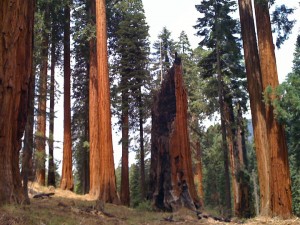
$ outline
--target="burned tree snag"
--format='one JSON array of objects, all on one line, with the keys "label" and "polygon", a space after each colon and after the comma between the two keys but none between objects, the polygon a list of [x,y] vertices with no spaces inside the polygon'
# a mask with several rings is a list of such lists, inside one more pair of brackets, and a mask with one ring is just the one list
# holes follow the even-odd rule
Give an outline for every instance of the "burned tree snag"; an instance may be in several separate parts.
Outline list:
[{"label": "burned tree snag", "polygon": [[185,88],[183,86],[181,59],[176,58],[173,66],[166,75],[161,87],[161,90],[156,94],[152,111],[152,132],[151,155],[151,179],[150,177],[151,196],[155,207],[165,210],[173,211],[183,206],[193,209],[199,206],[199,200],[197,195],[193,178],[192,164],[190,147],[187,124],[187,96]]}]

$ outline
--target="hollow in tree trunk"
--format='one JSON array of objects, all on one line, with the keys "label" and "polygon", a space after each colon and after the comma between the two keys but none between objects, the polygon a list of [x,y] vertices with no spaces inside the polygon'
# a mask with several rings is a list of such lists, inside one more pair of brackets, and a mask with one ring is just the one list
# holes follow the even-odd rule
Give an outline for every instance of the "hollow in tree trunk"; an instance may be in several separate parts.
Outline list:
[{"label": "hollow in tree trunk", "polygon": [[150,184],[152,199],[156,207],[164,210],[173,211],[183,206],[195,210],[199,205],[199,200],[196,192],[193,175],[190,147],[187,125],[187,96],[185,88],[183,87],[182,68],[180,59],[176,58],[176,64],[170,70],[162,83],[161,89],[155,97],[154,104],[152,111],[152,126],[151,149],[151,171]]}]

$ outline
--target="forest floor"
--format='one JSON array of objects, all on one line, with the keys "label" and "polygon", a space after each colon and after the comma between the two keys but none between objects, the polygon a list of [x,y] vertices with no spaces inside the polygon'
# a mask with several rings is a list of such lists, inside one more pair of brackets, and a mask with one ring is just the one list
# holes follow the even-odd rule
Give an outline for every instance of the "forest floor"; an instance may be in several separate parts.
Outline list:
[{"label": "forest floor", "polygon": [[227,224],[264,225],[272,224],[273,225],[293,225],[300,224],[300,218],[296,217],[288,220],[272,219],[264,217],[259,217],[247,220],[240,220],[234,219],[230,222],[219,222],[211,218],[198,220],[196,213],[187,209],[182,209],[174,213],[156,212],[144,209],[134,209],[122,206],[118,206],[110,204],[105,204],[104,209],[100,206],[101,210],[97,210],[96,203],[87,195],[77,195],[72,192],[58,189],[49,189],[45,187],[38,187],[35,183],[28,187],[32,192],[45,193],[55,192],[54,196],[41,198],[31,198],[31,205],[7,205],[0,207],[0,225],[98,225],[102,224],[123,225],[131,224],[134,225],[167,225],[177,225],[181,224],[186,225],[198,224],[202,225],[217,224]]}]

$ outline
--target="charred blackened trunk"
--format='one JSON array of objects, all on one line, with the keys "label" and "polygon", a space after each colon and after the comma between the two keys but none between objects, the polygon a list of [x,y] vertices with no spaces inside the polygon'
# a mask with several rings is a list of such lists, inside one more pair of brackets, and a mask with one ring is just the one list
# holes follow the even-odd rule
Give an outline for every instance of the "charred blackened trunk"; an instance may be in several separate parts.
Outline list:
[{"label": "charred blackened trunk", "polygon": [[166,75],[160,90],[155,97],[154,105],[152,109],[152,130],[151,163],[151,174],[150,183],[152,199],[156,207],[164,210],[173,211],[183,206],[193,209],[199,206],[199,201],[194,184],[192,166],[190,146],[187,128],[187,96],[185,88],[183,87],[182,70],[180,59],[177,58],[174,65]]}]

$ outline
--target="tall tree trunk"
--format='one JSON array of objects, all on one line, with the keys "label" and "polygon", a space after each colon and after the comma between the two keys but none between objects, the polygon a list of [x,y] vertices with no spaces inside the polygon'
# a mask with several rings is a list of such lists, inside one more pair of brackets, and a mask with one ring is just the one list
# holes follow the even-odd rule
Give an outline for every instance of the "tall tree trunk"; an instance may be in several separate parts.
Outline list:
[{"label": "tall tree trunk", "polygon": [[21,148],[21,139],[23,135],[27,119],[28,101],[28,96],[30,85],[30,78],[32,75],[32,42],[34,14],[34,0],[25,1],[15,0],[2,0],[0,3],[1,14],[0,15],[0,28],[1,32],[0,37],[0,194],[0,204],[15,202],[22,203],[25,199],[24,193],[22,189],[21,178],[19,170],[19,152]]},{"label": "tall tree trunk", "polygon": [[241,26],[245,60],[249,94],[250,98],[250,103],[254,133],[254,137],[257,161],[260,188],[261,210],[261,215],[270,215],[270,161],[268,155],[268,146],[266,122],[265,106],[263,102],[261,73],[257,46],[253,15],[251,0],[239,0],[239,7]]},{"label": "tall tree trunk", "polygon": [[226,214],[230,217],[232,213],[231,204],[231,194],[230,189],[231,191],[230,182],[229,164],[228,153],[228,149],[226,137],[226,125],[224,107],[224,88],[222,75],[221,70],[220,53],[218,40],[217,43],[217,51],[216,49],[217,55],[217,63],[218,83],[218,89],[219,105],[220,109],[221,125],[222,141],[222,145],[224,161],[224,166],[225,186],[225,198],[226,210],[227,210]]},{"label": "tall tree trunk", "polygon": [[[292,214],[292,208],[291,185],[288,158],[288,152],[284,127],[276,120],[273,112],[274,108],[271,104],[266,104],[266,121],[269,144],[270,169],[271,173],[270,185],[271,193],[270,191],[271,216],[280,216],[286,218],[290,217]],[[274,89],[279,85],[274,48],[270,19],[268,4],[268,1],[255,1],[256,22],[258,39],[260,62],[262,78],[262,87],[264,91],[269,86]],[[273,101],[275,96],[270,96]]]},{"label": "tall tree trunk", "polygon": [[[100,192],[100,185],[99,181],[100,173],[100,165],[99,161],[100,155],[99,146],[98,141],[99,143],[99,126],[98,119],[99,115],[98,112],[99,108],[98,101],[98,89],[97,66],[97,58],[96,39],[92,38],[89,42],[90,53],[89,58],[90,58],[89,63],[89,131],[90,153],[90,187],[89,194],[95,197],[99,196]],[[90,10],[91,18],[94,18],[96,13],[95,4],[95,0],[91,0],[91,5]],[[95,25],[95,20],[91,19],[91,23]]]},{"label": "tall tree trunk", "polygon": [[250,175],[246,172],[248,167],[247,162],[246,144],[245,137],[244,126],[241,107],[237,103],[237,110],[236,133],[235,137],[236,141],[236,151],[235,156],[237,163],[238,161],[238,166],[236,171],[236,175],[237,181],[239,185],[238,198],[239,198],[237,202],[238,202],[236,209],[236,215],[240,217],[247,218],[251,216],[251,200],[250,179]]},{"label": "tall tree trunk", "polygon": [[172,211],[184,206],[194,210],[199,206],[199,200],[196,192],[192,168],[192,164],[187,124],[187,97],[185,89],[183,85],[181,60],[177,58],[175,60],[176,64],[171,68],[162,83],[161,89],[155,98],[152,113],[151,161],[151,173],[150,184],[154,205],[159,208]]},{"label": "tall tree trunk", "polygon": [[49,126],[49,135],[48,144],[49,148],[48,167],[48,185],[56,186],[55,181],[55,175],[54,156],[53,152],[54,148],[54,118],[55,114],[54,111],[54,107],[55,93],[54,95],[55,87],[55,62],[56,64],[55,53],[56,48],[55,45],[55,40],[53,40],[54,35],[54,30],[52,30],[52,35],[51,58],[51,63],[50,68],[51,72],[50,77],[50,105]]},{"label": "tall tree trunk", "polygon": [[62,176],[60,185],[61,189],[73,190],[74,187],[72,169],[72,154],[71,131],[71,107],[70,100],[71,102],[70,89],[70,77],[71,73],[70,66],[70,7],[71,1],[67,1],[66,5],[64,9],[65,16],[64,35],[64,134],[63,155]]},{"label": "tall tree trunk", "polygon": [[98,119],[99,132],[98,143],[99,158],[96,159],[100,165],[100,176],[98,177],[100,186],[99,188],[100,192],[98,198],[105,202],[119,203],[119,199],[117,194],[116,185],[116,180],[114,166],[112,139],[111,119],[110,100],[110,90],[109,79],[108,66],[107,43],[106,13],[106,7],[105,0],[96,0],[96,17],[97,39],[97,59],[98,97],[99,101],[98,110],[99,121]]},{"label": "tall tree trunk", "polygon": [[[47,81],[48,59],[48,55],[49,35],[45,29],[42,36],[43,37],[41,54],[42,60],[40,72],[39,89],[39,94],[38,111],[37,120],[36,143],[36,151],[35,155],[36,161],[36,179],[39,185],[45,186],[45,161],[46,153],[45,149],[46,143],[46,113],[47,91]],[[48,24],[47,20],[49,16],[49,4],[45,3],[46,4],[45,9],[45,16],[44,20],[45,20],[46,27],[48,30]]]},{"label": "tall tree trunk", "polygon": [[[225,100],[225,110],[224,108],[225,113],[227,134],[227,141],[230,157],[231,172],[232,176],[233,195],[234,211],[234,215],[241,218],[250,217],[249,190],[249,177],[244,172],[244,159],[243,152],[241,128],[238,128],[238,124],[235,120],[234,116],[234,112],[232,103],[232,99],[230,97],[226,97]],[[226,93],[225,96],[229,96]]]},{"label": "tall tree trunk", "polygon": [[[140,170],[141,182],[140,180],[141,196],[142,200],[144,200],[146,197],[145,170],[145,157],[144,142],[144,138],[143,117],[143,113],[142,94],[142,89],[143,88],[139,87],[138,95],[137,102],[138,100],[139,114],[139,132],[140,138],[139,136],[140,144]],[[139,81],[138,83],[140,83]]]},{"label": "tall tree trunk", "polygon": [[[33,147],[34,139],[33,141],[34,119],[34,108],[35,86],[35,69],[33,69],[29,84],[28,106],[28,116],[26,126],[25,128],[24,141],[23,155],[22,162],[22,170],[23,188],[25,196],[28,197],[28,181],[33,181],[34,179],[33,166],[33,151],[34,145]],[[28,202],[29,198],[27,198]]]},{"label": "tall tree trunk", "polygon": [[129,174],[128,161],[129,133],[129,120],[128,109],[129,105],[128,102],[129,98],[128,97],[127,77],[123,75],[122,77],[121,86],[123,87],[122,96],[122,114],[121,118],[122,134],[122,161],[121,176],[121,180],[120,199],[122,204],[125,205],[129,206],[130,204],[129,182]]}]

